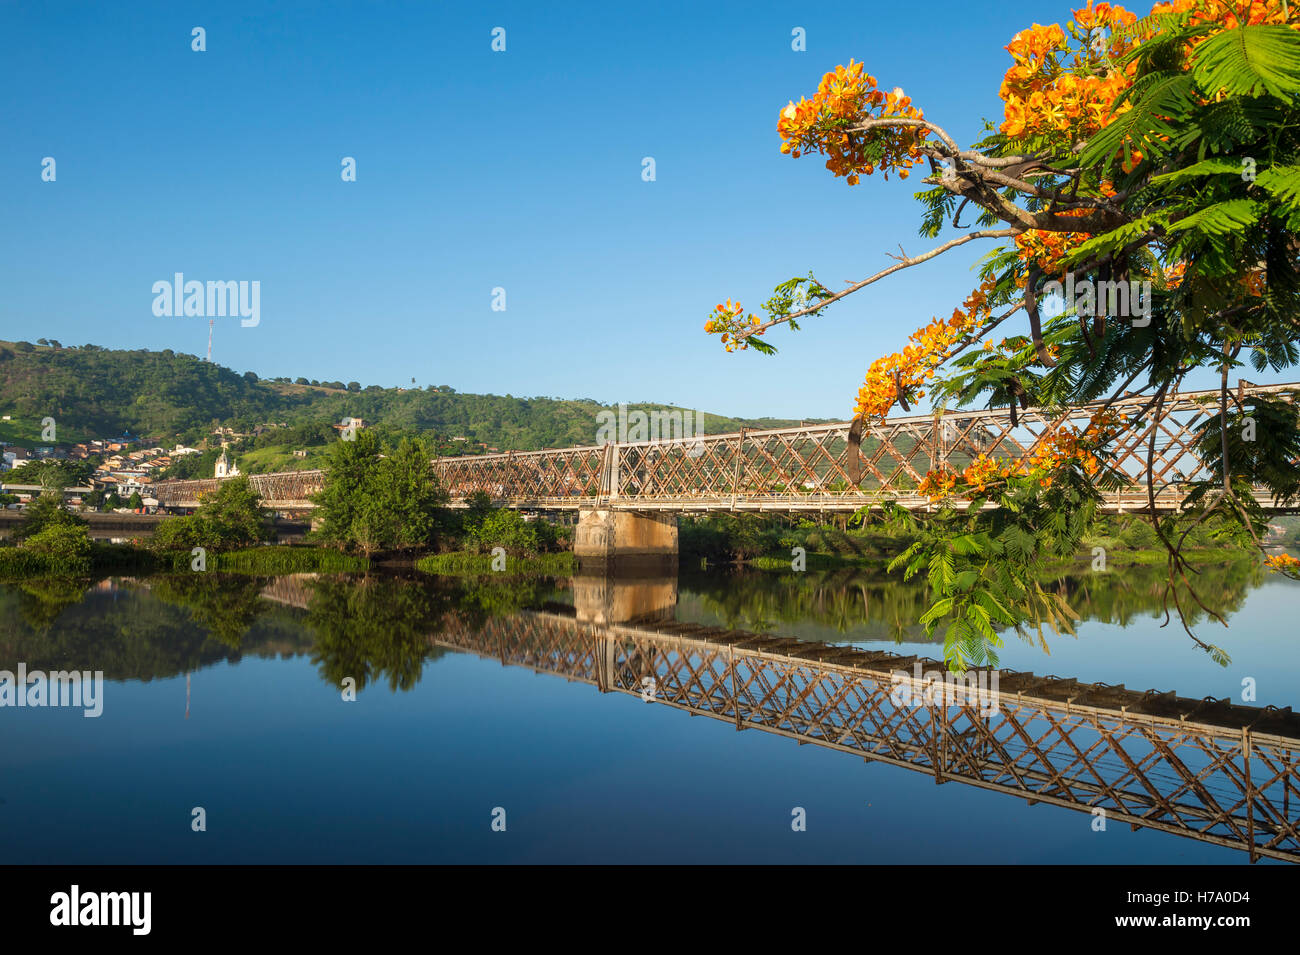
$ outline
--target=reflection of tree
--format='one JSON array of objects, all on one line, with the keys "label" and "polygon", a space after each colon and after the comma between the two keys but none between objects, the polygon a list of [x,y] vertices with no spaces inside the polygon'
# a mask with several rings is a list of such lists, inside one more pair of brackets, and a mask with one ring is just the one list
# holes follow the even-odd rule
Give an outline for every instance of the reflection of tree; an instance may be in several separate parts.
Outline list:
[{"label": "reflection of tree", "polygon": [[731,575],[717,574],[683,580],[683,588],[703,596],[705,605],[728,628],[759,632],[771,629],[777,623],[795,624],[812,621],[844,634],[866,622],[883,626],[888,636],[898,642],[924,640],[923,628],[916,622],[927,607],[925,588],[854,568],[829,571],[781,574],[741,571]]},{"label": "reflection of tree", "polygon": [[348,676],[355,679],[358,690],[385,674],[392,689],[410,690],[420,679],[424,662],[441,656],[444,650],[430,646],[429,636],[441,629],[443,618],[454,604],[450,591],[436,582],[412,581],[372,576],[363,578],[318,579],[312,583],[314,591],[306,621],[317,637],[312,655],[327,683],[340,687]]},{"label": "reflection of tree", "polygon": [[266,579],[213,573],[190,573],[154,578],[151,588],[155,596],[167,602],[186,608],[195,623],[207,629],[218,639],[238,650],[243,636],[268,606],[259,597],[266,583]]},{"label": "reflection of tree", "polygon": [[[770,629],[774,621],[792,625],[811,622],[846,634],[853,630],[876,629],[897,642],[927,642],[918,620],[928,605],[927,587],[920,577],[908,582],[869,571],[846,569],[833,571],[778,574],[744,571],[683,578],[683,595],[694,594],[725,627],[756,632]],[[1125,625],[1140,615],[1163,617],[1166,571],[1163,565],[1130,565],[1097,574],[1083,570],[1042,579],[1044,589],[1061,595],[1082,619]],[[1264,572],[1254,560],[1196,565],[1195,586],[1204,599],[1227,615],[1241,608],[1250,589],[1260,583]],[[1038,634],[1026,633],[1022,637],[1038,644]]]},{"label": "reflection of tree", "polygon": [[80,602],[85,591],[85,582],[74,579],[59,577],[26,579],[20,585],[20,612],[24,621],[35,630],[47,630],[66,607]]},{"label": "reflection of tree", "polygon": [[12,670],[22,660],[33,670],[83,669],[102,670],[109,680],[147,680],[173,677],[222,661],[238,660],[241,655],[272,656],[305,653],[309,642],[287,608],[271,606],[252,631],[243,636],[239,652],[194,626],[190,610],[158,599],[148,587],[124,586],[90,589],[73,602],[63,604],[56,623],[48,627],[23,612],[24,605],[37,599],[26,590],[32,585],[46,585],[49,581],[26,581],[22,587],[0,584],[0,617],[7,625],[0,627],[0,668]]},{"label": "reflection of tree", "polygon": [[469,577],[460,579],[461,588],[457,596],[456,611],[466,625],[473,627],[481,626],[488,618],[509,615],[524,609],[539,607],[558,596],[556,582],[551,578],[532,577],[506,578]]},{"label": "reflection of tree", "polygon": [[[1166,567],[1162,564],[1113,567],[1106,573],[1061,574],[1050,582],[1043,581],[1044,587],[1060,594],[1085,619],[1126,625],[1135,617],[1143,614],[1163,617],[1165,606],[1165,588],[1168,579]],[[1224,563],[1193,565],[1196,574],[1189,574],[1198,593],[1206,603],[1226,618],[1240,609],[1249,591],[1264,579],[1264,569],[1251,558]],[[1186,614],[1187,624],[1194,625],[1206,619],[1206,615],[1191,598],[1185,585],[1180,585],[1178,595]],[[1175,605],[1171,596],[1167,605],[1173,613]]]}]

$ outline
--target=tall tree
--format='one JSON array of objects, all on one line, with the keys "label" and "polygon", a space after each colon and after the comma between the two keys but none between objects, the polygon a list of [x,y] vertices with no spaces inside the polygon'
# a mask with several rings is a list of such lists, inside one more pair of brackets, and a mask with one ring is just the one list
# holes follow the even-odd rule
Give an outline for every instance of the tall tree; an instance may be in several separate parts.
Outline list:
[{"label": "tall tree", "polygon": [[324,485],[315,499],[320,526],[315,536],[342,548],[361,550],[367,556],[379,550],[428,546],[435,540],[440,509],[448,497],[439,486],[430,461],[430,451],[420,442],[406,438],[381,456],[379,437],[371,431],[360,431],[350,440],[341,440],[330,448]]}]

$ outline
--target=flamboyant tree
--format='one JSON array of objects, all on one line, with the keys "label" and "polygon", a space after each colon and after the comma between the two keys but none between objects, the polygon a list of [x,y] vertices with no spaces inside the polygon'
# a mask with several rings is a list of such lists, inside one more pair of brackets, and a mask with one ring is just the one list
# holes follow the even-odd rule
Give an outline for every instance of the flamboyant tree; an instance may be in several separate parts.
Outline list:
[{"label": "flamboyant tree", "polygon": [[[963,231],[922,254],[898,256],[891,266],[835,292],[808,276],[779,284],[760,318],[730,300],[716,307],[705,328],[732,350],[776,351],[762,336],[775,325],[791,325],[888,276],[975,241],[997,243],[980,262],[980,284],[959,308],[915,332],[902,351],[872,361],[857,396],[851,442],[896,407],[906,411],[928,391],[938,413],[950,406],[1005,408],[1013,423],[1019,409],[1100,405],[1086,427],[1059,429],[1025,462],[982,453],[964,469],[930,471],[921,488],[937,505],[931,514],[911,515],[886,506],[889,519],[913,525],[920,540],[894,562],[907,576],[926,571],[933,599],[923,621],[931,632],[943,626],[949,666],[995,661],[1001,627],[1070,628],[1071,610],[1037,582],[1046,560],[1074,555],[1095,519],[1103,490],[1124,480],[1114,466],[1114,449],[1125,434],[1144,433],[1189,372],[1209,367],[1221,377],[1218,413],[1200,428],[1196,449],[1210,476],[1187,482],[1180,514],[1157,514],[1151,471],[1155,428],[1147,463],[1148,514],[1169,556],[1165,604],[1198,644],[1223,663],[1227,654],[1186,627],[1193,604],[1223,622],[1198,593],[1180,545],[1189,527],[1208,521],[1259,545],[1264,517],[1250,488],[1262,484],[1283,505],[1300,498],[1300,429],[1294,404],[1277,395],[1239,399],[1227,386],[1234,368],[1283,369],[1300,359],[1300,14],[1285,0],[1181,0],[1157,4],[1144,19],[1116,5],[1090,2],[1065,23],[1024,29],[1006,46],[1012,60],[1000,87],[1004,116],[966,149],[898,89],[884,90],[859,62],[826,74],[813,97],[784,107],[777,123],[782,151],[796,158],[816,152],[852,188],[864,177],[925,173],[920,234],[936,240],[946,225]],[[1120,416],[1109,407],[1123,394],[1147,399],[1136,415]],[[1295,576],[1300,560],[1270,557],[1270,568]],[[1101,298],[1070,293],[1077,288],[1102,290]]]}]

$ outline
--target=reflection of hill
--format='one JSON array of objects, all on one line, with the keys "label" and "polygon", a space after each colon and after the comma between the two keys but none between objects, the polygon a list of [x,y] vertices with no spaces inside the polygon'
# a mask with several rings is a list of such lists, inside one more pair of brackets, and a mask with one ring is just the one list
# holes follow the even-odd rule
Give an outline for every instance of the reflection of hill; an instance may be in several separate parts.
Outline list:
[{"label": "reflection of hill", "polygon": [[[870,641],[942,643],[941,634],[929,641],[917,621],[929,604],[923,580],[903,581],[900,576],[853,569],[780,574],[741,570],[730,574],[682,575],[677,618],[686,621],[761,632],[778,630],[811,639],[824,639],[831,642]],[[1137,617],[1164,615],[1166,572],[1164,565],[1137,565],[1102,573],[1064,574],[1042,581],[1045,589],[1061,594],[1083,620],[1126,625]],[[1200,566],[1194,580],[1197,593],[1206,604],[1226,616],[1239,610],[1249,591],[1263,580],[1263,570],[1251,560]],[[1204,621],[1205,615],[1180,587],[1179,596],[1192,624]]]},{"label": "reflection of hill", "polygon": [[89,587],[75,580],[34,580],[0,588],[0,669],[13,669],[22,661],[32,670],[100,670],[111,680],[148,680],[175,677],[219,662],[235,662],[245,656],[265,657],[310,655],[325,682],[338,687],[345,676],[354,678],[358,689],[383,678],[394,689],[410,689],[420,678],[424,663],[444,654],[427,639],[440,628],[450,610],[469,623],[542,603],[555,595],[555,584],[538,580],[486,582],[414,578],[296,575],[274,579],[206,573],[161,575],[141,580],[106,580]]},{"label": "reflection of hill", "polygon": [[198,626],[185,606],[170,603],[145,590],[128,586],[91,590],[58,608],[57,622],[33,620],[24,610],[24,602],[32,597],[22,588],[0,586],[0,618],[6,622],[0,629],[0,668],[12,669],[21,660],[31,669],[79,669],[102,670],[106,678],[147,680],[169,678],[219,662],[236,661],[244,656],[266,657],[304,653],[311,642],[286,611],[271,609],[242,631],[239,642],[233,646]]}]

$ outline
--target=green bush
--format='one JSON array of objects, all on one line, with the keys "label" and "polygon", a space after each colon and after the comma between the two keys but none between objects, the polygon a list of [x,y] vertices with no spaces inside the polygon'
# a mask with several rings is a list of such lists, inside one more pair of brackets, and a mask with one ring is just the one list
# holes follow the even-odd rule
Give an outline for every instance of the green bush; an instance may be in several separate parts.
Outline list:
[{"label": "green bush", "polygon": [[1131,520],[1119,531],[1118,536],[1125,546],[1137,549],[1145,549],[1161,546],[1159,537],[1156,531],[1146,520]]},{"label": "green bush", "polygon": [[51,523],[16,547],[0,548],[0,575],[9,576],[61,575],[77,576],[89,573],[92,566],[93,545],[84,526],[64,523]]},{"label": "green bush", "polygon": [[88,527],[88,521],[70,512],[63,507],[61,494],[55,493],[47,493],[41,495],[36,501],[26,507],[22,521],[12,535],[14,541],[22,541],[34,536],[52,526],[77,527]]},{"label": "green bush", "polygon": [[503,547],[508,555],[523,556],[535,556],[544,550],[542,536],[536,524],[524,521],[518,511],[503,508],[491,512],[485,516],[481,523],[470,531],[467,541],[477,553],[488,553],[495,547]]},{"label": "green bush", "polygon": [[268,534],[259,498],[246,477],[239,477],[222,482],[215,493],[205,497],[197,512],[189,516],[170,518],[159,525],[150,541],[150,547],[157,552],[185,550],[200,547],[210,550],[226,550],[249,546],[267,538]]}]

